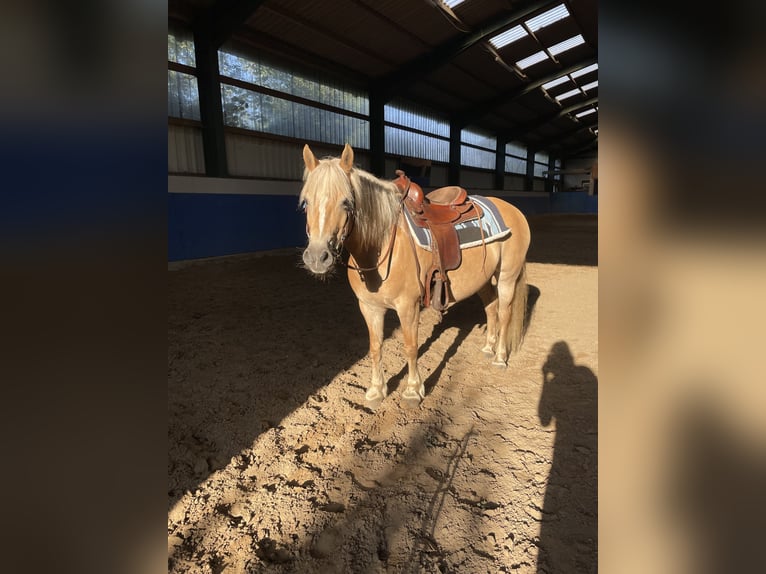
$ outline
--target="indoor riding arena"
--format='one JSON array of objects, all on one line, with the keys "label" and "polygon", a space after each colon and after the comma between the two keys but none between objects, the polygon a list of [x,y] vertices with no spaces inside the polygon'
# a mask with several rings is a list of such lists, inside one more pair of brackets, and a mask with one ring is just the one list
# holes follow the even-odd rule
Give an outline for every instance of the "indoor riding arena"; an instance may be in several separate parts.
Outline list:
[{"label": "indoor riding arena", "polygon": [[[169,0],[168,53],[168,285],[168,571],[174,573],[593,573],[597,571],[598,211],[598,45],[595,1],[406,0],[256,1]],[[515,205],[530,225],[525,278],[515,289],[524,295],[522,343],[511,350],[506,366],[484,353],[488,323],[482,299],[475,294],[441,312],[428,305],[420,309],[417,367],[425,393],[418,406],[402,399],[410,377],[406,339],[392,298],[383,320],[382,367],[386,397],[377,404],[365,399],[375,375],[369,333],[353,283],[354,236],[366,213],[359,203],[346,208],[347,225],[329,249],[335,265],[320,277],[309,271],[304,249],[321,228],[306,224],[314,204],[306,205],[301,191],[313,172],[304,150],[307,144],[318,159],[337,158],[353,147],[353,166],[346,166],[351,189],[357,171],[390,183],[400,171],[425,192],[452,186]],[[398,271],[396,258],[416,252],[379,249],[380,292]],[[407,225],[380,242],[409,245]],[[517,223],[500,242],[525,234],[524,225]],[[444,251],[419,251],[428,263]],[[492,253],[494,245],[467,248]]]}]

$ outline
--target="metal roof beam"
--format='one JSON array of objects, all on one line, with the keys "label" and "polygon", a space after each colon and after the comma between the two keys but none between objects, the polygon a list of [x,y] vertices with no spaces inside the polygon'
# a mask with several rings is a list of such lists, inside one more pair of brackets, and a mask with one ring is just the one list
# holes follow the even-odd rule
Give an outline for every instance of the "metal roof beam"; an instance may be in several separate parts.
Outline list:
[{"label": "metal roof beam", "polygon": [[536,11],[551,6],[561,0],[534,0],[500,18],[494,17],[477,26],[476,30],[465,36],[459,36],[442,44],[433,50],[404,64],[397,70],[379,79],[376,86],[384,96],[388,100],[404,92],[411,83],[426,77],[451,61],[464,51],[481,41],[526,18]]},{"label": "metal roof beam", "polygon": [[585,101],[573,104],[564,108],[554,113],[534,121],[523,124],[505,133],[503,136],[508,141],[514,141],[525,134],[535,130],[572,112],[590,105],[596,104],[599,100],[596,96]]},{"label": "metal roof beam", "polygon": [[571,157],[581,152],[587,151],[592,148],[596,150],[598,149],[598,137],[594,135],[593,139],[585,143],[575,144],[565,147],[560,148],[555,150],[557,156],[564,158]]},{"label": "metal roof beam", "polygon": [[264,2],[264,0],[226,0],[215,2],[206,10],[202,14],[195,23],[195,27],[205,29],[214,45],[217,49],[230,38],[234,31],[248,20]]},{"label": "metal roof beam", "polygon": [[521,87],[503,92],[492,98],[480,103],[474,105],[457,114],[459,119],[464,125],[471,125],[483,117],[491,113],[498,107],[520,98],[530,93],[539,88],[543,85],[564,75],[572,73],[598,62],[597,58],[593,57],[581,61],[575,64],[547,75],[531,82]]},{"label": "metal roof beam", "polygon": [[582,123],[571,129],[566,130],[554,136],[535,142],[535,146],[541,149],[547,149],[550,147],[557,147],[555,144],[561,140],[575,134],[592,128],[598,125],[598,120],[597,118],[589,123]]}]

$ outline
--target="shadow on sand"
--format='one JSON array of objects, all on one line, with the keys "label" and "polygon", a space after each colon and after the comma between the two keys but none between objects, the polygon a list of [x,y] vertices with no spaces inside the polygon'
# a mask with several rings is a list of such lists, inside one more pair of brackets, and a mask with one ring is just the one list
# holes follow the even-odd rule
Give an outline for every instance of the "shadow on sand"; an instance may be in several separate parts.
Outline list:
[{"label": "shadow on sand", "polygon": [[559,341],[553,345],[543,366],[543,388],[538,407],[539,421],[544,428],[555,420],[555,436],[553,457],[543,505],[539,547],[538,572],[553,573],[566,572],[590,574],[597,570],[597,378],[589,368],[575,363],[567,342]]}]

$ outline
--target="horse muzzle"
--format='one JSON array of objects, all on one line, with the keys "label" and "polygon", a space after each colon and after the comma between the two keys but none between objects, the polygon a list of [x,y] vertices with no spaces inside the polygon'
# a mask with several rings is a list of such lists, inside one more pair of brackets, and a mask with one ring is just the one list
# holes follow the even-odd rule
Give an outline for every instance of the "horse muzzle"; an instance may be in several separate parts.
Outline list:
[{"label": "horse muzzle", "polygon": [[309,244],[303,253],[302,259],[307,269],[312,273],[316,275],[323,275],[329,272],[334,267],[335,258],[332,252],[327,245],[323,245]]}]

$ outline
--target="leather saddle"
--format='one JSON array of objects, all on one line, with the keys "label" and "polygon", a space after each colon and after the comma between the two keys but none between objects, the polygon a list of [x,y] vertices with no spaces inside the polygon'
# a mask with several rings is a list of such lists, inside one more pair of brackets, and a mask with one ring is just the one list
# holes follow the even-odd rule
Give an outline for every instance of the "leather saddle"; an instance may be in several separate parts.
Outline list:
[{"label": "leather saddle", "polygon": [[462,256],[455,224],[478,219],[482,216],[481,208],[472,202],[463,188],[456,186],[443,187],[432,191],[426,195],[418,184],[410,180],[403,171],[397,170],[398,177],[395,183],[404,196],[403,202],[415,224],[428,229],[432,238],[432,260],[430,268],[426,271],[424,283],[424,306],[430,306],[442,313],[454,299],[449,284],[447,272],[458,268],[462,262]]}]

